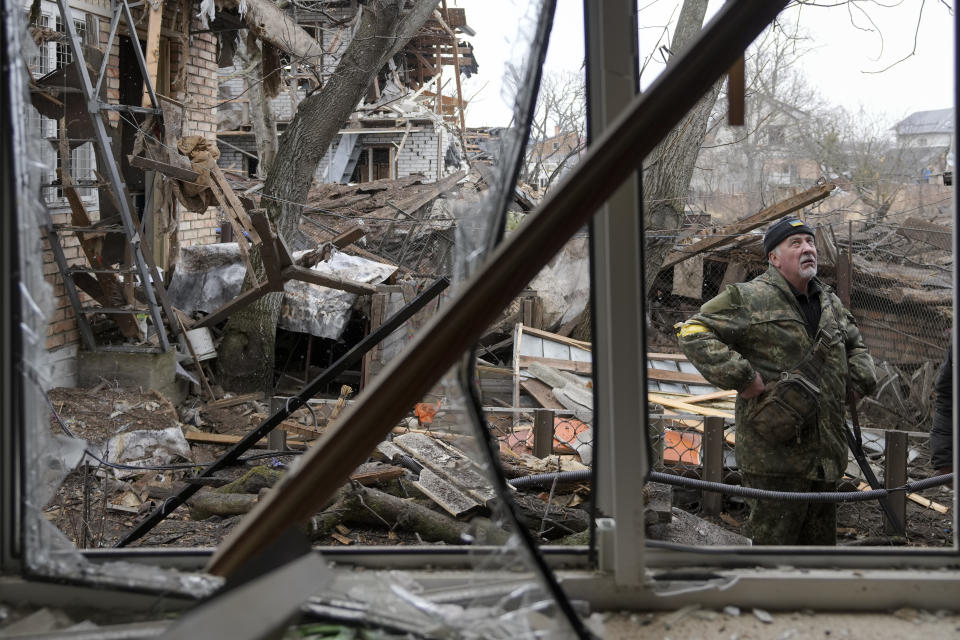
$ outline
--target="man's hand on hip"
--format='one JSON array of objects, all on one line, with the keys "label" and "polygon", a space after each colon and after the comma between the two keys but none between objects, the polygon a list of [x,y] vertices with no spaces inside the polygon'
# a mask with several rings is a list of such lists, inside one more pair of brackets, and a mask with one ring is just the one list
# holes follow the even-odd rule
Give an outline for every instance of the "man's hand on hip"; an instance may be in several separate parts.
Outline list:
[{"label": "man's hand on hip", "polygon": [[739,393],[743,398],[748,399],[758,396],[764,392],[765,388],[765,384],[759,373],[756,373],[754,380],[743,390]]}]

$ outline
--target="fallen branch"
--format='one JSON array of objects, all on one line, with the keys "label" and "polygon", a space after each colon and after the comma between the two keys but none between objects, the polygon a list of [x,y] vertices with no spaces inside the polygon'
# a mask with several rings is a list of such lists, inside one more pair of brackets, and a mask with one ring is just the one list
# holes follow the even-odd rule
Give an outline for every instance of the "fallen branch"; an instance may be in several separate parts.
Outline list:
[{"label": "fallen branch", "polygon": [[[348,523],[381,526],[390,530],[399,529],[417,534],[425,541],[452,544],[468,544],[475,536],[475,527],[411,501],[398,498],[378,490],[364,487],[343,487],[338,492],[334,504],[312,519],[311,537],[318,539],[334,531],[337,525]],[[487,540],[492,544],[504,544],[509,537],[507,532],[498,529],[499,534],[493,531],[485,531]]]}]

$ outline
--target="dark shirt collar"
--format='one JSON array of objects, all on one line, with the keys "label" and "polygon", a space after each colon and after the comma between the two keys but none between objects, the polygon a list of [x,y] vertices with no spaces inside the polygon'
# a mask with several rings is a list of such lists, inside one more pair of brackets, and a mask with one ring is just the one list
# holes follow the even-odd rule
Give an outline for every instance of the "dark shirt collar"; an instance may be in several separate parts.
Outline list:
[{"label": "dark shirt collar", "polygon": [[821,289],[818,279],[815,277],[809,281],[806,293],[799,291],[794,285],[784,278],[784,280],[796,298],[802,298],[800,297],[811,298],[820,293]]}]

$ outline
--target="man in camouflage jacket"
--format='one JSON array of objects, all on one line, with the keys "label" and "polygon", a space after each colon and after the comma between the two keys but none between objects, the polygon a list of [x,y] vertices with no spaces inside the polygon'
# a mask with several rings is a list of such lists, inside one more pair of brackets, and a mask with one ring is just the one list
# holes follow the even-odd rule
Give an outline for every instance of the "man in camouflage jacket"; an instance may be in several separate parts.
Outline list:
[{"label": "man in camouflage jacket", "polygon": [[[683,352],[709,382],[723,389],[736,389],[736,458],[745,486],[777,491],[808,492],[834,491],[848,461],[844,427],[844,403],[848,387],[857,395],[869,395],[877,384],[873,364],[853,319],[832,290],[816,278],[817,256],[813,230],[797,218],[787,217],[770,226],[763,241],[770,265],[768,271],[751,281],[730,286],[702,306],[700,312],[678,327],[678,339]],[[808,545],[831,545],[836,543],[836,503],[795,502],[748,499],[751,509],[747,531],[755,544]]]}]

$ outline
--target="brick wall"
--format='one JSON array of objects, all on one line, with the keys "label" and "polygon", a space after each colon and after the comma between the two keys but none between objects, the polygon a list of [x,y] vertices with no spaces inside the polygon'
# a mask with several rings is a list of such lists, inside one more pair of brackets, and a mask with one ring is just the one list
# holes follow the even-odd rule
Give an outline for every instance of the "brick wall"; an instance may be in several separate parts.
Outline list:
[{"label": "brick wall", "polygon": [[258,154],[255,135],[251,132],[240,135],[220,135],[218,147],[221,153],[217,163],[222,169],[245,173],[249,158],[242,153],[240,149],[255,156]]},{"label": "brick wall", "polygon": [[[422,131],[413,131],[408,135],[400,152],[396,154],[396,147],[403,139],[403,132],[368,134],[362,135],[358,143],[363,148],[389,146],[394,148],[397,174],[398,178],[420,173],[429,181],[435,181],[459,168],[445,167],[444,159],[448,145],[456,141],[446,128],[439,126],[439,135],[431,124],[417,124],[416,128],[427,129]],[[327,182],[327,172],[331,159],[335,154],[340,140],[334,143],[320,162],[317,172],[317,182]]]},{"label": "brick wall", "polygon": [[[215,142],[217,129],[218,69],[216,59],[217,39],[214,33],[196,33],[178,47],[177,62],[185,61],[185,69],[175,68],[171,59],[171,77],[179,75],[183,80],[182,87],[174,85],[173,89],[177,92],[173,97],[187,106],[186,118],[183,124],[183,136],[201,135]],[[179,239],[181,246],[208,244],[217,242],[218,217],[216,207],[199,214],[180,210]],[[199,30],[203,28],[190,1],[185,1],[185,5],[191,22],[191,30]],[[171,46],[171,58],[175,55]],[[168,1],[167,6],[174,4]]]},{"label": "brick wall", "polygon": [[[43,269],[44,277],[52,287],[54,298],[54,308],[46,329],[46,347],[49,351],[80,342],[80,338],[74,311],[66,294],[63,279],[50,248],[48,241],[43,238]],[[76,237],[71,234],[65,234],[62,240],[64,252],[69,266],[78,266],[86,263]],[[66,211],[51,212],[54,224],[70,224],[70,216]],[[88,297],[80,291],[80,298],[82,302],[90,301]]]}]

